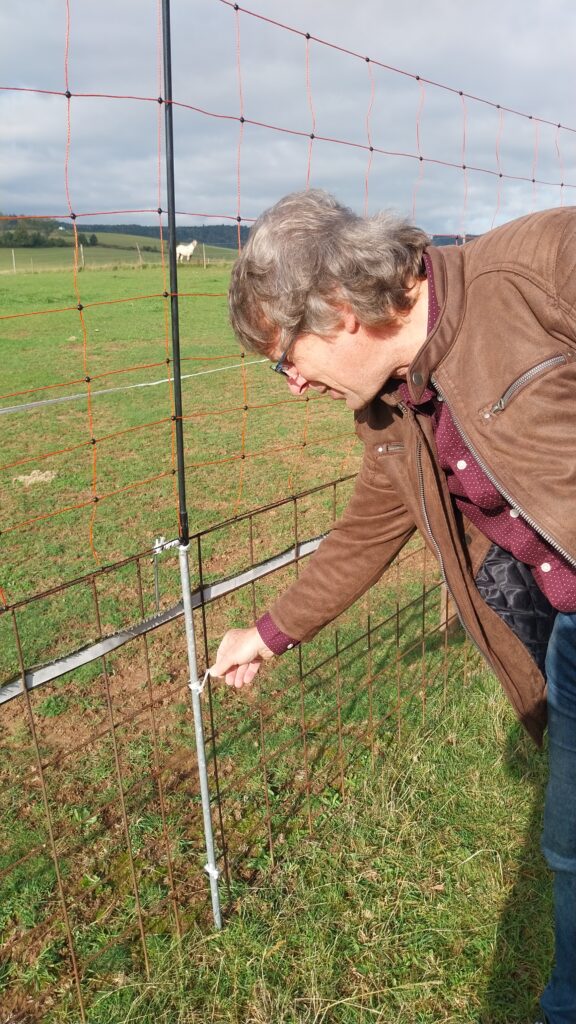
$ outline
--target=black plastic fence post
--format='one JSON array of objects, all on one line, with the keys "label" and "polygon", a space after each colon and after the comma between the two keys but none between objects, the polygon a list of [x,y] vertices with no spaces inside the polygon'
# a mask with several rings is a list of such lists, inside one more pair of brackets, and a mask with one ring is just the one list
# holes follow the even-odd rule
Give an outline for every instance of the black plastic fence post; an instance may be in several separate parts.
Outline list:
[{"label": "black plastic fence post", "polygon": [[189,544],[189,528],[186,502],[181,372],[178,289],[176,247],[176,229],[174,163],[173,115],[172,96],[172,58],[170,15],[170,0],[162,0],[163,51],[165,132],[167,209],[169,250],[169,264],[173,378],[179,505],[179,538],[182,544]]}]

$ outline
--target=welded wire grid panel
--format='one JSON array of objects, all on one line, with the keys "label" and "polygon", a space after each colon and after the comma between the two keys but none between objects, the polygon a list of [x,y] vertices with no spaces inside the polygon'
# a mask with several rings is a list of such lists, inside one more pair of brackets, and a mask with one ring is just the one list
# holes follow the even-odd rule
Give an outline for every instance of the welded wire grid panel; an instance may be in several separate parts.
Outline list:
[{"label": "welded wire grid panel", "polygon": [[[1,218],[12,244],[2,247],[1,384],[0,658],[2,682],[20,684],[19,696],[1,706],[4,835],[0,862],[3,1007],[38,1020],[54,999],[68,1000],[82,1020],[98,985],[139,965],[145,974],[158,952],[194,922],[210,927],[183,631],[178,617],[35,690],[22,685],[29,671],[179,605],[179,581],[174,551],[151,556],[155,538],[176,536],[178,519],[166,229],[160,4],[139,5],[140,42],[137,61],[125,59],[131,24],[120,30],[118,5],[100,3],[97,16],[115,23],[102,54],[94,53],[91,15],[71,1],[55,7],[54,32],[41,43],[46,60],[22,81],[1,84],[2,117],[13,129],[7,159],[16,158],[21,172],[12,208]],[[289,190],[323,185],[367,213],[387,204],[386,181],[399,177],[398,206],[430,230],[458,240],[535,208],[561,204],[573,195],[574,130],[467,94],[308,33],[304,26],[286,26],[223,0],[204,0],[193,6],[194,25],[209,25],[201,40],[219,76],[197,73],[189,52],[190,4],[173,4],[177,224],[192,238],[201,222],[233,225],[234,247],[216,253],[198,244],[192,262],[179,265],[186,478],[191,508],[193,588],[198,589],[328,529],[345,499],[359,456],[348,415],[337,402],[290,399],[259,357],[238,351],[227,323],[225,294],[231,260],[260,210]],[[467,676],[471,654],[441,628],[439,580],[430,556],[416,544],[366,598],[312,644],[265,671],[262,686],[244,695],[209,689],[204,695],[217,844],[225,896],[282,851],[289,828],[311,830],[319,812],[344,798],[349,767],[378,753],[414,714],[425,715],[428,688]],[[298,569],[287,567],[195,612],[204,665],[210,663],[224,630],[262,612]],[[159,235],[127,250],[86,234],[119,222],[156,223]],[[278,52],[280,73],[262,87],[258,54]],[[27,166],[45,165],[46,195],[26,192]],[[490,223],[478,220],[473,199],[488,186],[492,196]],[[43,230],[69,247],[24,246]],[[361,82],[335,115],[328,96]],[[432,127],[440,113],[451,130],[440,146]],[[36,25],[20,7],[29,49]],[[478,114],[488,108],[494,117],[491,134]],[[284,90],[297,99],[285,116]]]},{"label": "welded wire grid panel", "polygon": [[[140,971],[144,976],[186,931],[212,928],[197,769],[186,670],[186,642],[179,617],[48,684],[25,690],[2,709],[0,809],[4,825],[0,865],[3,1009],[36,1021],[52,1005],[69,1006],[82,1020],[101,986]],[[416,538],[373,591],[310,644],[263,671],[260,686],[239,694],[213,684],[203,694],[215,834],[224,916],[261,868],[281,857],[288,841],[314,834],[317,819],[344,800],[349,774],[377,762],[410,722],[426,720],[428,692],[442,696],[450,682],[465,682],[478,663],[460,636],[450,639],[441,615],[441,588],[436,562]],[[278,547],[270,539],[295,546],[303,526],[324,531],[347,500],[349,484],[331,484],[196,535],[191,542],[192,563],[206,590],[217,580],[219,551],[229,546],[242,566],[256,566]],[[50,616],[68,589],[82,605],[90,643],[111,635],[109,595],[134,588],[141,620],[157,612],[149,553],[13,608],[9,616],[14,647],[24,676],[26,639],[30,616]],[[298,563],[196,607],[196,631],[203,664],[211,663],[222,634],[234,617],[257,614],[298,573]],[[161,554],[159,581],[161,611],[172,607],[177,591],[177,552],[170,548]]]}]

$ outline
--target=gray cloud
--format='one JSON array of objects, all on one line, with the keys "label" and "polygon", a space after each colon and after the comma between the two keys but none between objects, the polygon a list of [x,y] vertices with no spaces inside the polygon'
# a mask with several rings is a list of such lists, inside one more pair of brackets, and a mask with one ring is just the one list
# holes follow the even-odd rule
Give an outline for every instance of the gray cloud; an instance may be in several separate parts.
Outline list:
[{"label": "gray cloud", "polygon": [[[310,41],[307,87],[306,39],[240,13],[240,70],[245,118],[288,130],[284,132],[245,123],[240,151],[241,214],[249,219],[287,191],[306,186],[310,139],[289,132],[314,133],[357,145],[313,140],[310,184],[328,188],[360,211],[364,205],[369,140],[377,148],[413,156],[373,155],[369,176],[368,209],[390,205],[412,215],[430,231],[480,231],[519,214],[561,202],[560,188],[443,166],[430,160],[480,167],[503,174],[576,184],[576,133],[531,121],[437,88]],[[380,1],[307,0],[258,0],[251,9],[379,61],[536,116],[571,126],[575,77],[572,47],[576,14],[569,0],[533,0],[528,13],[520,0],[472,2],[468,0],[427,0],[388,13]],[[236,216],[240,100],[235,11],[219,0],[172,0],[175,99],[205,112],[175,108],[177,206],[191,215]],[[76,212],[156,208],[158,203],[157,148],[158,104],[131,100],[75,98],[71,101],[70,193]],[[72,0],[68,82],[72,93],[91,92],[154,97],[159,93],[156,0],[100,0],[96,6]],[[65,214],[64,161],[66,142],[66,99],[7,91],[0,94],[0,208],[9,212]],[[0,13],[3,85],[64,90],[65,15],[62,0],[26,0]],[[576,191],[566,189],[565,202],[575,202]],[[426,161],[418,162],[417,124],[420,150]]]}]

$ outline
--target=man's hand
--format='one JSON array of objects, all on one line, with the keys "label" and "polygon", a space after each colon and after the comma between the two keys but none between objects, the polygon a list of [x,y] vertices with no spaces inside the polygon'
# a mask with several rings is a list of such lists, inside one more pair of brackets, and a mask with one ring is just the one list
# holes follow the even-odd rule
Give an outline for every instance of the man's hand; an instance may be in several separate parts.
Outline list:
[{"label": "man's hand", "polygon": [[250,684],[258,672],[263,661],[274,657],[273,653],[263,641],[256,627],[246,629],[233,629],[226,633],[219,647],[215,663],[210,669],[210,675],[224,678],[227,685],[239,688],[246,684]]}]

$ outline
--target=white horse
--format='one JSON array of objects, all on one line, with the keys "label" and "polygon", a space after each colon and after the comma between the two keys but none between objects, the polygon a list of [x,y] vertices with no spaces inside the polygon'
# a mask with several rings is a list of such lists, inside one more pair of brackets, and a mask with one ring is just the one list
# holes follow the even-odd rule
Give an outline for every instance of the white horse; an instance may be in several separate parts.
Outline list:
[{"label": "white horse", "polygon": [[197,245],[197,240],[193,240],[188,244],[179,244],[176,248],[176,252],[177,262],[189,261]]}]

